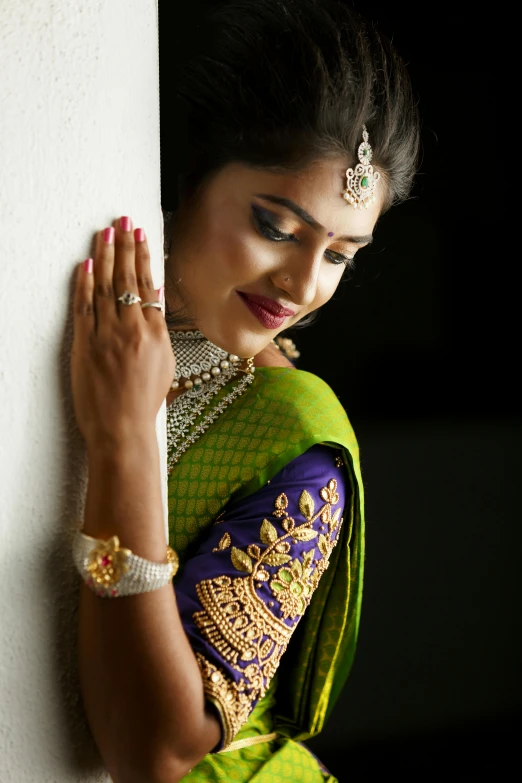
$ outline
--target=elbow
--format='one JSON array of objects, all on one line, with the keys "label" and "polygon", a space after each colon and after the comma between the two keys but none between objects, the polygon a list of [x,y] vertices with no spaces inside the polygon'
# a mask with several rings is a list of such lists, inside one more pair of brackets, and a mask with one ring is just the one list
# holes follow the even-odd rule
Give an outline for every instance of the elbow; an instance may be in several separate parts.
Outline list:
[{"label": "elbow", "polygon": [[108,770],[114,783],[178,783],[200,762],[209,751],[200,746],[187,748],[181,753],[171,746],[162,748],[156,747],[144,755],[142,745],[139,759],[129,753],[125,758],[121,758]]},{"label": "elbow", "polygon": [[157,758],[147,771],[147,777],[140,778],[140,783],[144,783],[145,779],[149,783],[177,783],[183,779],[199,761],[201,759],[197,759],[192,762],[188,762],[185,760],[176,758],[170,754],[166,755],[162,758]]},{"label": "elbow", "polygon": [[157,755],[146,764],[142,759],[140,764],[133,764],[132,759],[123,760],[108,770],[114,783],[178,783],[187,775],[199,760],[198,759],[191,763],[186,760],[176,758],[171,753],[157,754]]},{"label": "elbow", "polygon": [[184,726],[178,724],[168,727],[151,721],[147,727],[142,724],[130,741],[122,742],[120,736],[117,744],[99,746],[112,779],[116,783],[178,783],[209,753],[218,745],[221,735],[221,726],[214,716],[205,711],[202,721],[185,722]]}]

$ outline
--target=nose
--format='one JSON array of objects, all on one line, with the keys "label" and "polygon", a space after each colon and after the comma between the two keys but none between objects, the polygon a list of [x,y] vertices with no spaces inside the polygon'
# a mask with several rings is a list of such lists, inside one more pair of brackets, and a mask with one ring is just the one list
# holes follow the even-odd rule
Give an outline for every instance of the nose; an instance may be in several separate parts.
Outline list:
[{"label": "nose", "polygon": [[273,283],[290,297],[293,303],[303,308],[312,305],[317,298],[322,258],[321,254],[308,252],[306,256],[302,253],[293,254],[293,258],[287,258],[272,276]]}]

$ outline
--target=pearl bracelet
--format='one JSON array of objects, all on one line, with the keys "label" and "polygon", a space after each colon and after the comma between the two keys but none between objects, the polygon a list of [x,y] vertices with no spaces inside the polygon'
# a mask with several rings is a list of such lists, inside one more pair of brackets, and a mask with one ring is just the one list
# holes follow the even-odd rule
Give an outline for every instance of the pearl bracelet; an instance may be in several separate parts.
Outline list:
[{"label": "pearl bracelet", "polygon": [[133,554],[131,550],[120,547],[118,536],[114,536],[106,541],[93,538],[77,530],[73,543],[73,557],[74,563],[84,581],[97,596],[109,598],[139,594],[156,590],[170,582],[178,570],[179,562],[177,554],[171,547],[167,546],[167,563],[159,563],[150,561]]}]

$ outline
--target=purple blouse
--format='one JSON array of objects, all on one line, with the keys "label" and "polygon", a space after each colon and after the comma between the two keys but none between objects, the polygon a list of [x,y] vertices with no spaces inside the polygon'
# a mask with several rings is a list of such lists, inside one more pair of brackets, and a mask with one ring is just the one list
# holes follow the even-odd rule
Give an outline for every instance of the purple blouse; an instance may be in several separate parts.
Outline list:
[{"label": "purple blouse", "polygon": [[350,485],[339,450],[319,443],[290,462],[263,487],[248,497],[227,504],[194,557],[187,562],[175,586],[178,607],[184,627],[201,669],[206,696],[216,709],[222,725],[222,739],[215,752],[229,745],[259,700],[265,693],[295,628],[303,615],[322,574],[327,569],[330,554],[337,541],[345,505],[349,501]]}]

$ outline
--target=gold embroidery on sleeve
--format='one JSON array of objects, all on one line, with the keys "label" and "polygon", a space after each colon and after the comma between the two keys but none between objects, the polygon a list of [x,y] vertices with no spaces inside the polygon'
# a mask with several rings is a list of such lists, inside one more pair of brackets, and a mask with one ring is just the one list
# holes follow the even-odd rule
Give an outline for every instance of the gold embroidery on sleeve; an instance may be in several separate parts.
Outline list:
[{"label": "gold embroidery on sleeve", "polygon": [[226,508],[219,513],[214,522],[214,526],[215,525],[219,524],[225,521],[224,518],[223,519],[226,509]]},{"label": "gold embroidery on sleeve", "polygon": [[231,539],[230,535],[227,531],[222,537],[219,542],[217,546],[213,548],[212,552],[217,552],[226,550],[231,544]]},{"label": "gold embroidery on sleeve", "polygon": [[251,700],[245,692],[244,682],[238,685],[224,674],[220,669],[210,662],[201,653],[196,653],[196,658],[202,674],[206,696],[217,708],[222,718],[224,730],[224,748],[228,745],[237,732],[239,728],[248,718],[251,708]]},{"label": "gold embroidery on sleeve", "polygon": [[[262,521],[259,533],[260,544],[249,544],[244,551],[234,546],[230,549],[232,565],[244,575],[236,578],[223,576],[201,581],[195,586],[203,610],[194,613],[193,618],[201,633],[220,655],[241,676],[236,683],[198,653],[197,658],[202,671],[205,693],[218,707],[224,718],[225,736],[224,741],[227,746],[248,717],[252,703],[263,696],[277,668],[297,623],[308,605],[322,575],[328,566],[331,552],[336,544],[341,512],[341,507],[332,514],[332,506],[339,502],[336,479],[332,479],[319,492],[324,504],[316,513],[313,498],[305,488],[300,495],[298,505],[305,522],[299,525],[288,513],[288,498],[283,492],[275,499],[273,516],[282,518],[283,535],[267,518]],[[299,557],[291,558],[292,543],[314,541],[314,546]],[[275,600],[267,604],[257,592],[266,581]],[[226,532],[214,551],[222,551],[231,545],[231,536]],[[319,518],[324,532],[318,533],[312,526]],[[277,567],[277,571],[269,572],[266,567]]]}]

